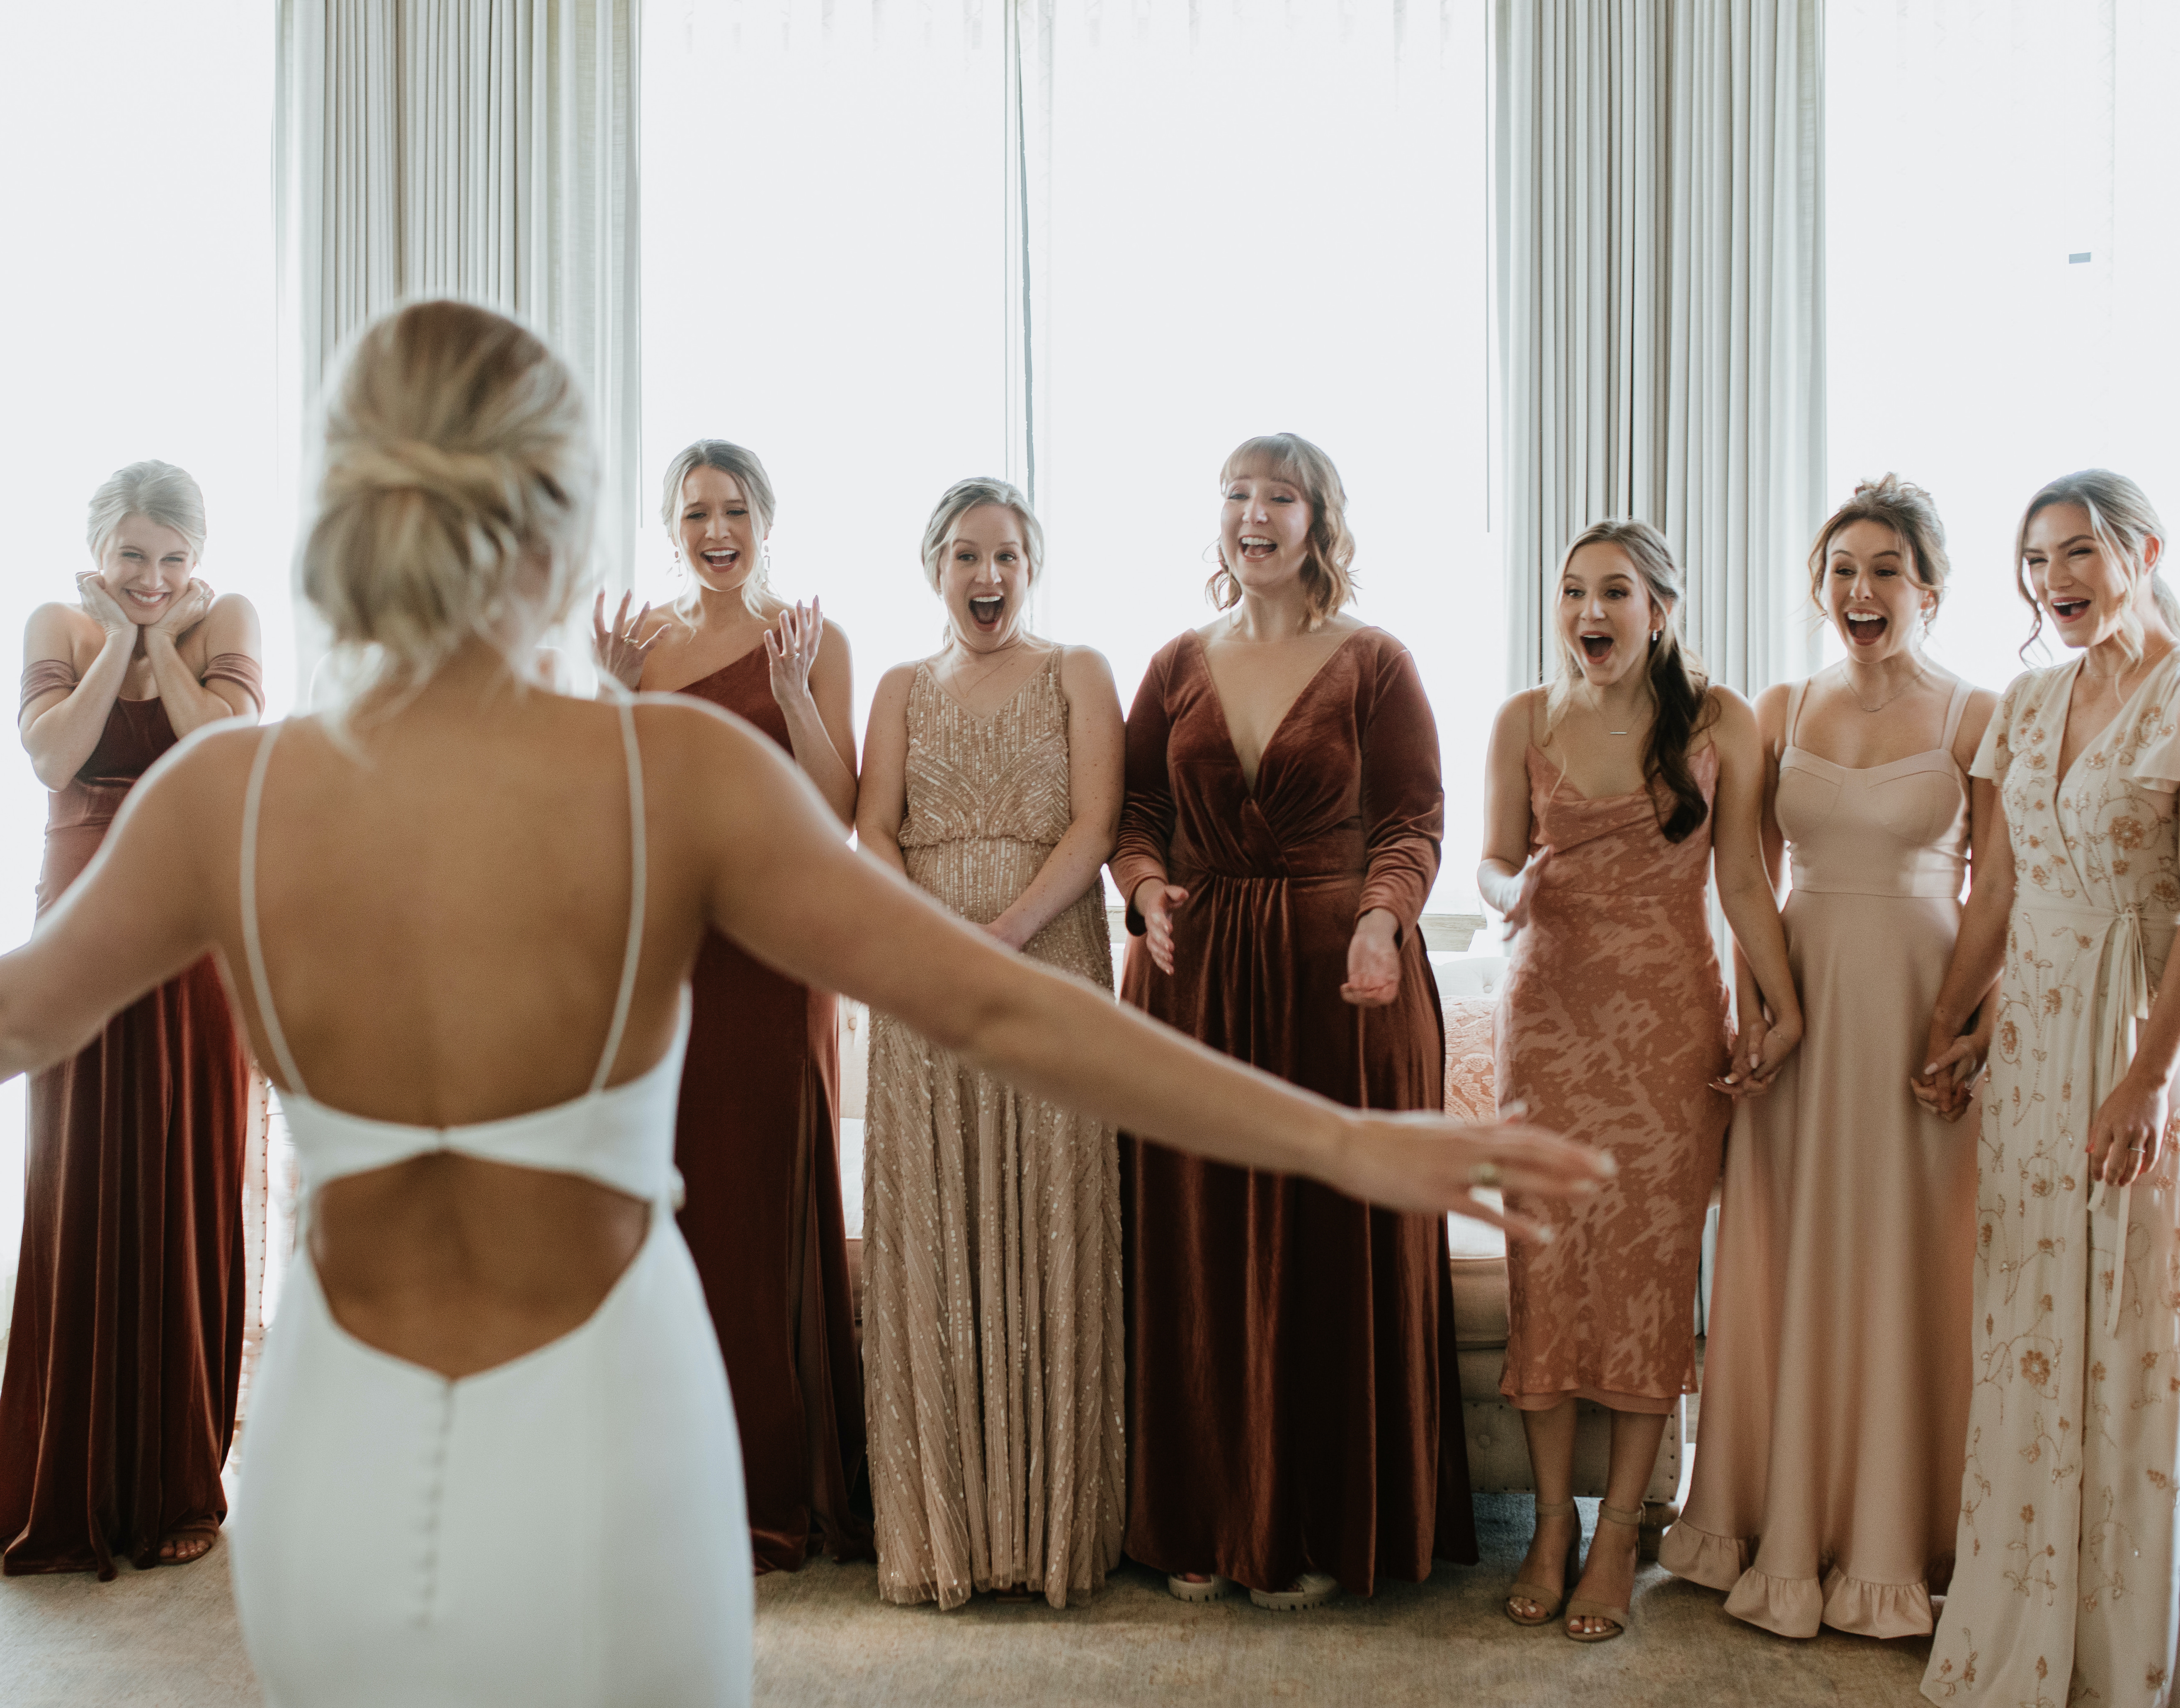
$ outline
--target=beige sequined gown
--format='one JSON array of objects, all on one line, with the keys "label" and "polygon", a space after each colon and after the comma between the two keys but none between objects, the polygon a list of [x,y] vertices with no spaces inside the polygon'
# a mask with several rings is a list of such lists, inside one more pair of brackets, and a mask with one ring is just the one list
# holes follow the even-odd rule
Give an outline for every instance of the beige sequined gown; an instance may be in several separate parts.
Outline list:
[{"label": "beige sequined gown", "polygon": [[[873,1017],[865,1162],[864,1345],[867,1408],[881,1595],[889,1601],[960,1606],[973,1590],[1027,1585],[1058,1607],[1098,1588],[1120,1556],[1124,1512],[1124,1376],[1118,1163],[1115,1132],[975,1072],[896,1021]],[[906,809],[899,840],[910,878],[951,909],[980,924],[994,920],[1032,882],[1071,823],[1067,705],[1059,687],[1057,649],[1050,663],[994,715],[969,714],[919,665],[907,701]],[[1094,884],[1031,939],[1025,954],[1111,988],[1112,967],[1102,888]]]}]

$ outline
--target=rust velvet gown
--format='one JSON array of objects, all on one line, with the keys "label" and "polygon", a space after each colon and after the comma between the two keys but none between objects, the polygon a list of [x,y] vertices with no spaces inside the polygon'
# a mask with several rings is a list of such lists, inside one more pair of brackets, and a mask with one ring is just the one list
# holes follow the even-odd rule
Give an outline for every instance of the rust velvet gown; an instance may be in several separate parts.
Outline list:
[{"label": "rust velvet gown", "polygon": [[[692,974],[693,1014],[678,1112],[675,1160],[687,1189],[679,1221],[702,1278],[727,1369],[740,1435],[757,1570],[799,1570],[814,1529],[836,1559],[871,1556],[870,1523],[851,1511],[850,1490],[865,1449],[863,1409],[848,1272],[838,1151],[839,1054],[835,995],[794,983],[716,934],[707,935]],[[773,695],[762,646],[678,691],[723,706],[790,750],[788,727]]]},{"label": "rust velvet gown", "polygon": [[[1455,1356],[1445,1220],[1376,1209],[1313,1182],[1210,1163],[1132,1138],[1124,1143],[1130,1377],[1128,1554],[1166,1573],[1214,1570],[1254,1590],[1282,1590],[1307,1569],[1334,1574],[1349,1593],[1368,1595],[1379,1576],[1421,1580],[1435,1556],[1477,1559]],[[1412,657],[1382,630],[1351,634],[1308,684],[1265,746],[1254,791],[1247,787],[1197,636],[1184,633],[1151,662],[1127,720],[1126,808],[1112,871],[1125,895],[1156,877],[1190,890],[1174,919],[1175,973],[1154,968],[1131,908],[1123,998],[1213,1047],[1352,1107],[1434,1110],[1443,1104],[1443,1018],[1418,924],[1437,867],[1443,811],[1436,729]],[[1360,1009],[1340,997],[1356,919],[1382,906],[1400,921],[1403,984],[1391,1006]]]},{"label": "rust velvet gown", "polygon": [[[214,962],[208,957],[110,1019],[100,1037],[72,1060],[29,1077],[25,1223],[0,1407],[0,1562],[9,1575],[85,1569],[113,1579],[117,1556],[150,1568],[163,1539],[183,1526],[223,1518],[227,1507],[220,1476],[234,1429],[245,1315],[243,1176],[249,1109],[249,1061]],[[96,747],[66,788],[52,794],[36,906],[49,909],[90,862],[132,784],[177,741],[162,701],[118,700]],[[65,664],[41,660],[24,674],[23,701],[76,681]],[[261,701],[261,677],[252,658],[220,653],[204,674],[239,682]]]}]

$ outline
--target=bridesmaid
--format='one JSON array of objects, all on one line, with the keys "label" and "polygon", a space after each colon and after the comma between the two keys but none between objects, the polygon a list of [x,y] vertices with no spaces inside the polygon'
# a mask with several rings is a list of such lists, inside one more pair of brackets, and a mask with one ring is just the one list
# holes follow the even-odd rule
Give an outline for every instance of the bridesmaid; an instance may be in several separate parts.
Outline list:
[{"label": "bridesmaid", "polygon": [[[1999,835],[1995,790],[1967,776],[1996,699],[1928,662],[1918,642],[1943,596],[1948,565],[1941,521],[1926,493],[1890,476],[1863,487],[1823,525],[1810,555],[1812,594],[1846,647],[1845,662],[1811,679],[1766,690],[1756,704],[1765,759],[1764,851],[1775,887],[1791,851],[1793,886],[1783,920],[1808,1034],[1768,1097],[1739,1107],[1727,1153],[1704,1376],[1701,1437],[1686,1515],[1665,1537],[1660,1560],[1677,1574],[1728,1592],[1726,1612],[1785,1636],[1814,1637],[1820,1625],[1881,1639],[1928,1634],[1951,1569],[1968,1408],[1975,1137],[1918,1102],[1928,1020],[1953,950],[1968,858]],[[1742,959],[1741,1007],[1757,1004]]]},{"label": "bridesmaid", "polygon": [[[1517,1623],[1539,1626],[1559,1617],[1581,1537],[1572,1488],[1577,1399],[1614,1412],[1608,1491],[1564,1629],[1580,1642],[1617,1638],[1629,1625],[1643,1496],[1675,1400],[1694,1389],[1693,1310],[1703,1226],[1730,1110],[1728,1092],[1766,1089],[1799,1039],[1803,1022],[1760,846],[1764,768],[1755,716],[1740,697],[1708,683],[1673,628],[1682,581],[1665,538],[1646,523],[1625,519],[1592,524],[1568,547],[1556,584],[1556,679],[1510,699],[1495,725],[1487,778],[1487,838],[1478,886],[1517,938],[1499,1014],[1495,1080],[1540,1122],[1611,1152],[1621,1167],[1617,1181],[1572,1213],[1528,1205],[1561,1236],[1554,1244],[1510,1249],[1510,1334],[1500,1390],[1523,1414],[1537,1494],[1537,1528],[1506,1610]],[[1720,897],[1761,995],[1745,1010],[1738,1058],[1727,1040],[1727,1003],[1707,923],[1706,881],[1715,868]]]},{"label": "bridesmaid", "polygon": [[[1248,440],[1225,463],[1213,623],[1171,642],[1151,661],[1127,722],[1126,802],[1113,873],[1130,907],[1123,997],[1214,1048],[1350,1106],[1435,1110],[1443,1098],[1441,1011],[1418,926],[1438,864],[1442,812],[1437,731],[1412,657],[1395,638],[1345,614],[1353,592],[1344,492],[1330,459],[1305,439],[1281,433]],[[1304,1180],[1208,1163],[1133,1138],[1124,1148],[1131,1360],[1129,1555],[1162,1571],[1181,1600],[1208,1600],[1237,1582],[1274,1611],[1318,1606],[1340,1590],[1368,1595],[1380,1575],[1420,1581],[1436,1556],[1476,1560],[1455,1357],[1446,1232],[1442,1219],[1381,1211]]]},{"label": "bridesmaid", "polygon": [[[870,1529],[849,1503],[865,1441],[839,1171],[839,1060],[834,994],[796,985],[713,933],[692,971],[693,1018],[680,1101],[675,1160],[687,1188],[680,1222],[705,1287],[735,1400],[757,1570],[799,1570],[815,1533],[836,1560],[868,1556]],[[693,694],[740,715],[790,752],[845,826],[853,823],[857,793],[851,706],[851,667],[846,636],[812,604],[789,606],[769,592],[767,540],[774,512],[773,488],[756,454],[729,442],[705,438],[680,451],[665,471],[661,513],[690,584],[668,610],[630,612],[626,598],[609,625],[601,593],[593,617],[599,669],[627,690]]]},{"label": "bridesmaid", "polygon": [[[1055,1608],[1098,1589],[1119,1558],[1122,1537],[1124,1363],[1118,1160],[1114,1129],[1010,1088],[884,1015],[873,1014],[866,1152],[865,1358],[880,1593],[887,1601],[960,1606],[976,1590],[1042,1595]],[[1114,976],[1100,868],[1113,851],[1121,802],[1123,725],[1114,680],[1099,653],[1041,641],[1029,631],[1029,599],[1043,561],[1043,532],[1021,492],[1004,482],[972,478],[943,496],[922,537],[923,570],[946,606],[950,642],[935,658],[891,669],[878,683],[867,733],[856,829],[862,847],[1012,949],[1110,990]]]},{"label": "bridesmaid", "polygon": [[[1935,1080],[1971,1068],[1996,1032],[1978,1145],[1976,1253],[1968,1315],[1970,1390],[1954,1572],[1922,1685],[1927,1698],[1949,1704],[2169,1703],[2176,1645],[2175,1492],[2180,1473],[2180,1181],[2172,1143],[2171,1086],[2180,1046],[2180,982],[2162,983],[2180,921],[2180,610],[2160,572],[2164,528],[2140,488],[2109,471],[2089,470],[2054,480],[2031,499],[2017,537],[2017,585],[2035,614],[2032,642],[2048,614],[2073,659],[2015,679],[1989,724],[1971,775],[1996,790],[2006,834],[1992,837],[1929,1029]],[[1974,1037],[1958,1036],[1980,1004],[1985,1014]]]},{"label": "bridesmaid", "polygon": [[[211,1548],[227,1508],[220,1476],[234,1431],[245,1314],[242,1186],[250,1067],[210,958],[128,1007],[75,1059],[30,1077],[27,1100],[26,1196],[19,1278],[0,1397],[0,1558],[8,1574],[89,1570],[111,1579],[120,1556],[140,1567],[194,1561]],[[28,624],[19,729],[36,774],[52,792],[36,908],[42,917],[89,864],[133,784],[184,735],[223,719],[259,717],[263,693],[257,615],[239,594],[216,595],[195,574],[206,528],[196,482],[174,466],[147,460],[119,470],[93,494],[88,524],[93,570],[76,576],[78,603],[41,605]]]}]

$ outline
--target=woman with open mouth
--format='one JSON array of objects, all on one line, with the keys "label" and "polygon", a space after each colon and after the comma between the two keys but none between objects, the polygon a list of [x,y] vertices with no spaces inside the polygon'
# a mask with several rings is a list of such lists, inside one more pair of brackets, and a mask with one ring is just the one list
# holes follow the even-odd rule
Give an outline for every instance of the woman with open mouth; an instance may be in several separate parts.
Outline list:
[{"label": "woman with open mouth", "polygon": [[[709,1299],[736,1397],[753,1547],[760,1571],[799,1569],[813,1540],[838,1560],[869,1556],[869,1525],[850,1504],[865,1441],[839,1162],[840,1073],[836,997],[788,979],[714,932],[694,968],[691,1034],[683,1072],[675,1155],[687,1192],[679,1219]],[[848,641],[817,605],[790,604],[770,592],[768,538],[776,508],[772,482],[756,454],[726,440],[701,439],[679,452],[664,473],[660,511],[687,583],[669,609],[630,610],[625,596],[608,624],[602,592],[593,603],[594,647],[601,671],[626,690],[692,694],[747,719],[793,758],[844,826],[852,824],[857,797]]]},{"label": "woman with open mouth", "polygon": [[[1057,1608],[1098,1590],[1120,1556],[1123,1515],[1123,1336],[1118,1156],[1113,1127],[1010,1088],[888,1015],[872,1015],[865,1160],[864,1358],[880,1593],[887,1601],[960,1606],[976,1590],[1043,1598]],[[1109,991],[1114,972],[1100,868],[1113,850],[1121,800],[1123,721],[1110,670],[1100,653],[1040,639],[1029,628],[1029,600],[1044,559],[1043,532],[1021,492],[1001,480],[967,479],[944,494],[922,536],[923,574],[945,606],[950,640],[936,656],[888,670],[873,696],[857,815],[860,846],[1010,949]]]},{"label": "woman with open mouth", "polygon": [[1924,1073],[1963,1029],[1930,1035],[1929,1020],[1955,948],[1967,876],[1985,881],[2001,829],[1995,788],[1968,773],[1997,700],[1926,658],[1919,638],[1943,598],[1948,570],[1943,531],[1928,493],[1890,475],[1861,487],[1820,528],[1810,555],[1811,595],[1847,647],[1844,661],[1805,680],[1770,687],[1756,703],[1766,761],[1764,846],[1774,885],[1793,873],[1783,920],[1807,1033],[1768,1096],[1740,1105],[1728,1145],[1708,1332],[1701,1431],[1689,1501],[1659,1556],[1676,1574],[1727,1592],[1726,1612],[1784,1636],[1814,1638],[1821,1625],[1880,1639],[1927,1634],[1952,1571],[1971,1384],[1971,1274],[1974,1261],[1976,1120],[1951,1126],[1969,1105],[1968,1072]]},{"label": "woman with open mouth", "polygon": [[[111,1579],[118,1556],[145,1567],[194,1561],[211,1549],[228,1507],[220,1477],[235,1421],[244,1326],[243,1169],[250,1102],[250,1065],[213,961],[206,957],[113,1016],[80,1054],[31,1077],[28,1091],[25,1217],[4,1379],[0,1380],[0,1563],[9,1574],[91,1569]],[[29,622],[19,730],[37,775],[52,792],[36,905],[43,918],[86,869],[137,780],[184,735],[222,719],[258,717],[263,691],[257,617],[241,595],[217,595],[196,574],[206,532],[201,492],[181,468],[151,460],[118,470],[92,497],[88,537],[94,569],[76,576],[78,603],[41,605]]]},{"label": "woman with open mouth", "polygon": [[[1434,1110],[1443,1101],[1442,1017],[1418,925],[1438,867],[1443,813],[1437,732],[1413,658],[1397,639],[1349,615],[1354,548],[1338,472],[1321,449],[1284,433],[1245,442],[1223,467],[1214,621],[1170,642],[1150,663],[1127,722],[1127,797],[1113,874],[1130,908],[1123,998],[1235,1057],[1351,1106]],[[1299,1178],[1236,1170],[1132,1138],[1123,1147],[1131,1232],[1128,1554],[1164,1573],[1176,1597],[1206,1601],[1238,1584],[1273,1612],[1316,1607],[1342,1590],[1368,1595],[1381,1576],[1420,1581],[1437,1557],[1477,1559],[1453,1337],[1447,1236],[1442,1219],[1390,1214]]]},{"label": "woman with open mouth", "polygon": [[1973,1374],[1954,1571],[1924,1681],[1924,1695],[1949,1703],[2166,1701],[2176,1645],[2175,1489],[2180,1485],[2179,1174],[2172,1139],[2170,1089],[2180,1044],[2180,982],[2162,983],[2180,920],[2180,611],[2161,573],[2165,530],[2140,488],[2110,471],[2088,470],[2051,482],[2031,499],[2017,535],[2017,586],[2034,614],[2031,642],[2049,618],[2073,658],[2018,677],[2005,691],[1975,757],[1971,775],[1996,793],[2005,833],[1990,838],[1930,1028],[1935,1077],[1952,1077],[1989,1049],[1990,1081],[1983,1097],[1967,1356]]},{"label": "woman with open mouth", "polygon": [[[1615,1154],[1621,1174],[1594,1203],[1568,1210],[1522,1204],[1557,1232],[1555,1242],[1509,1249],[1510,1330],[1500,1391],[1523,1415],[1536,1490],[1536,1531],[1504,1611],[1518,1624],[1542,1627],[1564,1617],[1564,1634],[1583,1643],[1616,1639],[1630,1627],[1643,1501],[1669,1417],[1695,1384],[1693,1317],[1702,1233],[1733,1096],[1764,1092],[1799,1042],[1803,1020],[1760,844],[1764,768],[1754,713],[1738,695],[1709,684],[1676,632],[1682,576],[1662,535],[1639,520],[1594,523],[1569,544],[1555,584],[1559,669],[1550,684],[1515,695],[1501,710],[1491,740],[1481,890],[1514,940],[1499,1015],[1495,1070],[1499,1093]],[[1577,1581],[1580,1529],[1572,1484],[1577,1401],[1613,1413],[1608,1488]],[[1748,967],[1739,1047],[1729,1042],[1726,995],[1709,930],[1706,886],[1711,877]]]}]

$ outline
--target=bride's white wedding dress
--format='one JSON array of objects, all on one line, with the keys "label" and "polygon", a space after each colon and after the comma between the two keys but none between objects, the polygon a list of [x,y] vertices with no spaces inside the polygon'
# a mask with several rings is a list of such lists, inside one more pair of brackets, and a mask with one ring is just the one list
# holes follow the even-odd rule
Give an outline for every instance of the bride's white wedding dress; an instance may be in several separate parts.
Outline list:
[{"label": "bride's white wedding dress", "polygon": [[441,1705],[745,1705],[750,1697],[752,1565],[736,1426],[711,1316],[673,1215],[674,1117],[688,1013],[667,1056],[635,1079],[606,1088],[630,1008],[641,939],[646,865],[640,752],[627,704],[621,709],[633,814],[634,877],[624,975],[605,1046],[588,1094],[554,1107],[494,1121],[438,1130],[363,1118],[311,1100],[277,1019],[257,931],[255,871],[258,811],[278,725],[264,730],[246,793],[242,846],[242,917],[253,989],[288,1089],[282,1097],[304,1179],[304,1213],[328,1181],[440,1150],[582,1176],[652,1204],[646,1241],[594,1314],[573,1332],[494,1369],[454,1380],[363,1344],[333,1320],[302,1239],[253,1391],[237,1518],[229,1525],[237,1601],[246,1647],[271,1704],[441,1708]]}]

